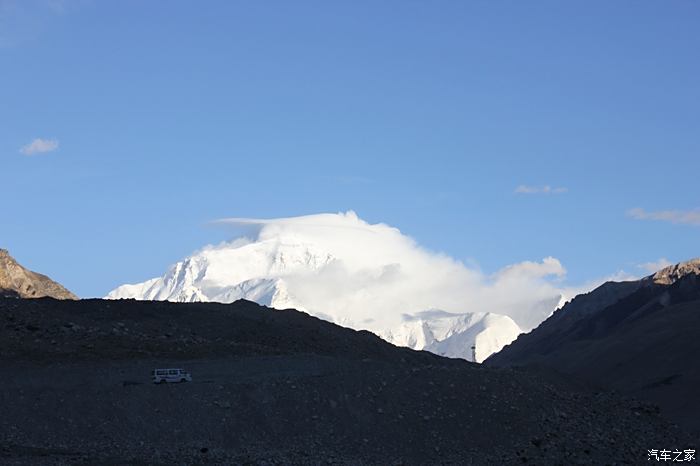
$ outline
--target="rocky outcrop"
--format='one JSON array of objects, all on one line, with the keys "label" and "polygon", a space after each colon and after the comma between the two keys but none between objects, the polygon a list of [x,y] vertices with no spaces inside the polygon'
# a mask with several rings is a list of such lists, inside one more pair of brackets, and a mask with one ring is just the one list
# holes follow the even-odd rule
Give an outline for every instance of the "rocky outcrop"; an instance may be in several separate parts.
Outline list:
[{"label": "rocky outcrop", "polygon": [[29,270],[20,265],[5,249],[0,249],[0,296],[6,297],[29,298],[50,297],[58,299],[78,299],[78,297],[62,286],[44,275]]},{"label": "rocky outcrop", "polygon": [[693,274],[700,275],[700,258],[697,258],[667,267],[646,278],[657,284],[666,285],[671,285],[686,275]]}]

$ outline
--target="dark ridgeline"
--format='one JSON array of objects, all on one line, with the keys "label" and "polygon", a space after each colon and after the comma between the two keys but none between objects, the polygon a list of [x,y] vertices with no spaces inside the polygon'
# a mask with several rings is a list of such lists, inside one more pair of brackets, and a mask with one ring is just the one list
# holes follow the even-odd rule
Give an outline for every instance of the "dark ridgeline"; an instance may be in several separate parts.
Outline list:
[{"label": "dark ridgeline", "polygon": [[[276,311],[244,300],[232,304],[89,300],[78,301],[62,286],[17,264],[6,251],[0,251],[0,414],[0,463],[7,464],[460,464],[602,464],[612,462],[644,463],[649,448],[694,448],[686,434],[660,417],[653,406],[575,385],[547,374],[479,365],[392,346],[369,332],[343,328],[294,310]],[[665,367],[669,374],[648,386],[664,389],[686,386],[692,371],[681,363],[680,350],[697,357],[693,305],[700,298],[696,275],[674,270],[639,283],[608,284],[576,300],[530,335],[524,337],[493,361],[507,361],[526,341],[528,354],[556,355],[571,342],[599,340],[646,322],[627,339],[656,332],[649,349],[665,334],[667,350],[650,354],[654,367]],[[605,353],[614,341],[589,352],[577,350],[577,365],[562,352],[566,366],[622,385],[645,366],[633,358],[610,358],[591,369],[586,361]],[[161,367],[183,368],[192,373],[193,382],[161,386],[150,383],[151,370]],[[46,295],[64,299],[21,299]],[[693,396],[674,392],[680,402]]]},{"label": "dark ridgeline", "polygon": [[[369,332],[346,329],[293,310],[275,311],[243,300],[232,304],[86,300],[22,299],[0,298],[0,464],[311,464],[567,464],[646,463],[648,448],[692,448],[696,446],[681,430],[671,426],[648,405],[625,400],[613,394],[583,390],[538,374],[509,369],[492,368],[390,345]],[[183,368],[192,374],[193,382],[155,386],[150,380],[151,370],[161,367]]]},{"label": "dark ridgeline", "polygon": [[700,297],[700,258],[669,267],[641,280],[621,283],[609,282],[589,293],[577,297],[528,334],[521,335],[516,341],[485,361],[488,366],[528,366],[572,376],[589,385],[618,390],[628,395],[649,401],[660,406],[666,418],[698,433],[700,429]]}]

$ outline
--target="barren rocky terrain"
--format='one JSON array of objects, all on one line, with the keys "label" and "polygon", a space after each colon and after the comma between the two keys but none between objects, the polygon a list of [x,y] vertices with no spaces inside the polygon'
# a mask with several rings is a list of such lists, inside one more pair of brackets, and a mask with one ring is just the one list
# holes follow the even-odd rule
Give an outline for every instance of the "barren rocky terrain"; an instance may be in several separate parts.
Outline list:
[{"label": "barren rocky terrain", "polygon": [[[486,367],[392,346],[369,333],[345,329],[293,310],[275,311],[243,300],[230,305],[98,300],[62,301],[45,298],[29,300],[0,298],[0,461],[4,464],[565,464],[636,464],[647,461],[647,448],[694,448],[693,439],[658,415],[656,407],[604,392],[598,392],[536,373]],[[155,367],[182,367],[192,372],[192,383],[153,385],[149,373]]]},{"label": "barren rocky terrain", "polygon": [[588,294],[578,296],[530,333],[521,335],[517,340],[487,360],[486,365],[503,367],[526,366],[548,372],[556,371],[569,378],[575,377],[585,383],[605,389],[614,389],[631,396],[659,405],[665,417],[700,435],[700,398],[697,393],[700,382],[700,340],[697,336],[700,326],[700,260],[694,260],[666,268],[651,276],[639,281],[606,284]]},{"label": "barren rocky terrain", "polygon": [[58,299],[77,299],[77,296],[72,293],[62,286],[46,276],[29,270],[22,266],[11,256],[7,250],[0,248],[0,296],[29,298],[44,297],[52,297]]}]

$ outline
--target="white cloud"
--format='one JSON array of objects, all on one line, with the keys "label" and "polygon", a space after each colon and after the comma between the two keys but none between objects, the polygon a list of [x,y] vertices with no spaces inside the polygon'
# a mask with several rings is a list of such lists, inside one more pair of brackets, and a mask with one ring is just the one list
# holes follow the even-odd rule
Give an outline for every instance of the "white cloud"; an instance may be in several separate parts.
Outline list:
[{"label": "white cloud", "polygon": [[557,259],[550,256],[543,259],[541,263],[536,262],[526,261],[505,267],[497,274],[501,278],[509,276],[533,276],[540,277],[553,276],[562,277],[566,275],[566,270]]},{"label": "white cloud", "polygon": [[595,288],[601,284],[610,281],[614,281],[618,282],[625,281],[631,281],[640,280],[642,277],[637,274],[633,274],[621,269],[616,272],[608,276],[601,280],[590,282],[597,284],[594,286],[588,285],[589,289]]},{"label": "white cloud", "polygon": [[541,186],[537,186],[519,185],[514,192],[518,194],[559,194],[567,192],[569,188],[561,187],[552,187],[548,185]]},{"label": "white cloud", "polygon": [[[272,219],[235,218],[218,220],[223,223],[258,227],[253,243],[270,242],[277,244],[310,244],[323,251],[327,251],[336,259],[318,270],[292,273],[282,277],[295,304],[317,315],[323,313],[337,323],[350,325],[349,315],[354,323],[363,322],[369,329],[394,327],[406,316],[432,308],[454,313],[475,312],[491,312],[510,316],[523,330],[528,331],[550,315],[561,302],[600,284],[602,280],[575,287],[562,285],[567,272],[557,258],[547,257],[540,261],[527,261],[507,266],[493,274],[486,274],[446,255],[424,249],[397,229],[384,224],[368,224],[351,212],[343,214],[323,214],[292,218]],[[216,247],[227,248],[231,244]]]},{"label": "white cloud", "polygon": [[679,224],[700,225],[700,209],[690,210],[671,210],[655,211],[649,212],[641,208],[635,208],[628,211],[626,215],[638,220],[648,220],[669,222],[675,224]]},{"label": "white cloud", "polygon": [[642,269],[651,274],[652,274],[660,270],[674,264],[666,258],[660,258],[659,260],[651,262],[642,263],[637,265],[638,268]]},{"label": "white cloud", "polygon": [[59,141],[54,139],[46,139],[36,138],[31,142],[20,149],[20,153],[27,155],[33,155],[39,153],[44,153],[51,152],[55,150],[59,147]]}]

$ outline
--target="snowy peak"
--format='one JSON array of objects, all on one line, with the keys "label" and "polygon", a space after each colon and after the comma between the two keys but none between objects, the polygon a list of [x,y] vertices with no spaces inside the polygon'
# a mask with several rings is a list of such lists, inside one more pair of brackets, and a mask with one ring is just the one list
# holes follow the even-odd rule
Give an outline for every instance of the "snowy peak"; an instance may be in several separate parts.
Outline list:
[{"label": "snowy peak", "polygon": [[472,360],[472,346],[476,347],[476,362],[481,362],[490,355],[501,350],[504,346],[512,342],[522,331],[510,317],[491,313],[474,313],[456,314],[438,310],[426,310],[411,316],[404,316],[405,322],[395,330],[380,334],[384,339],[398,346],[406,346],[415,349],[424,349],[442,356]]},{"label": "snowy peak", "polygon": [[241,298],[276,308],[295,308],[342,326],[372,331],[393,343],[417,349],[426,349],[448,356],[472,359],[471,346],[477,345],[477,360],[481,360],[511,341],[523,330],[530,330],[554,311],[562,299],[563,292],[547,280],[559,281],[566,271],[556,258],[549,257],[540,262],[525,262],[508,266],[493,275],[485,275],[446,255],[426,250],[396,228],[383,224],[368,224],[352,212],[267,220],[235,218],[219,221],[255,230],[252,236],[204,248],[170,267],[164,275],[141,283],[120,286],[108,294],[108,298],[132,298],[150,300],[232,302]]},{"label": "snowy peak", "polygon": [[202,301],[232,302],[238,299],[249,299],[265,305],[281,304],[288,299],[288,294],[279,277],[300,272],[314,271],[330,263],[334,259],[330,254],[309,244],[291,244],[271,239],[258,242],[236,241],[206,248],[172,266],[163,277],[152,279],[140,284],[120,286],[108,294],[107,298],[114,299],[135,297],[139,299],[187,302]]}]

